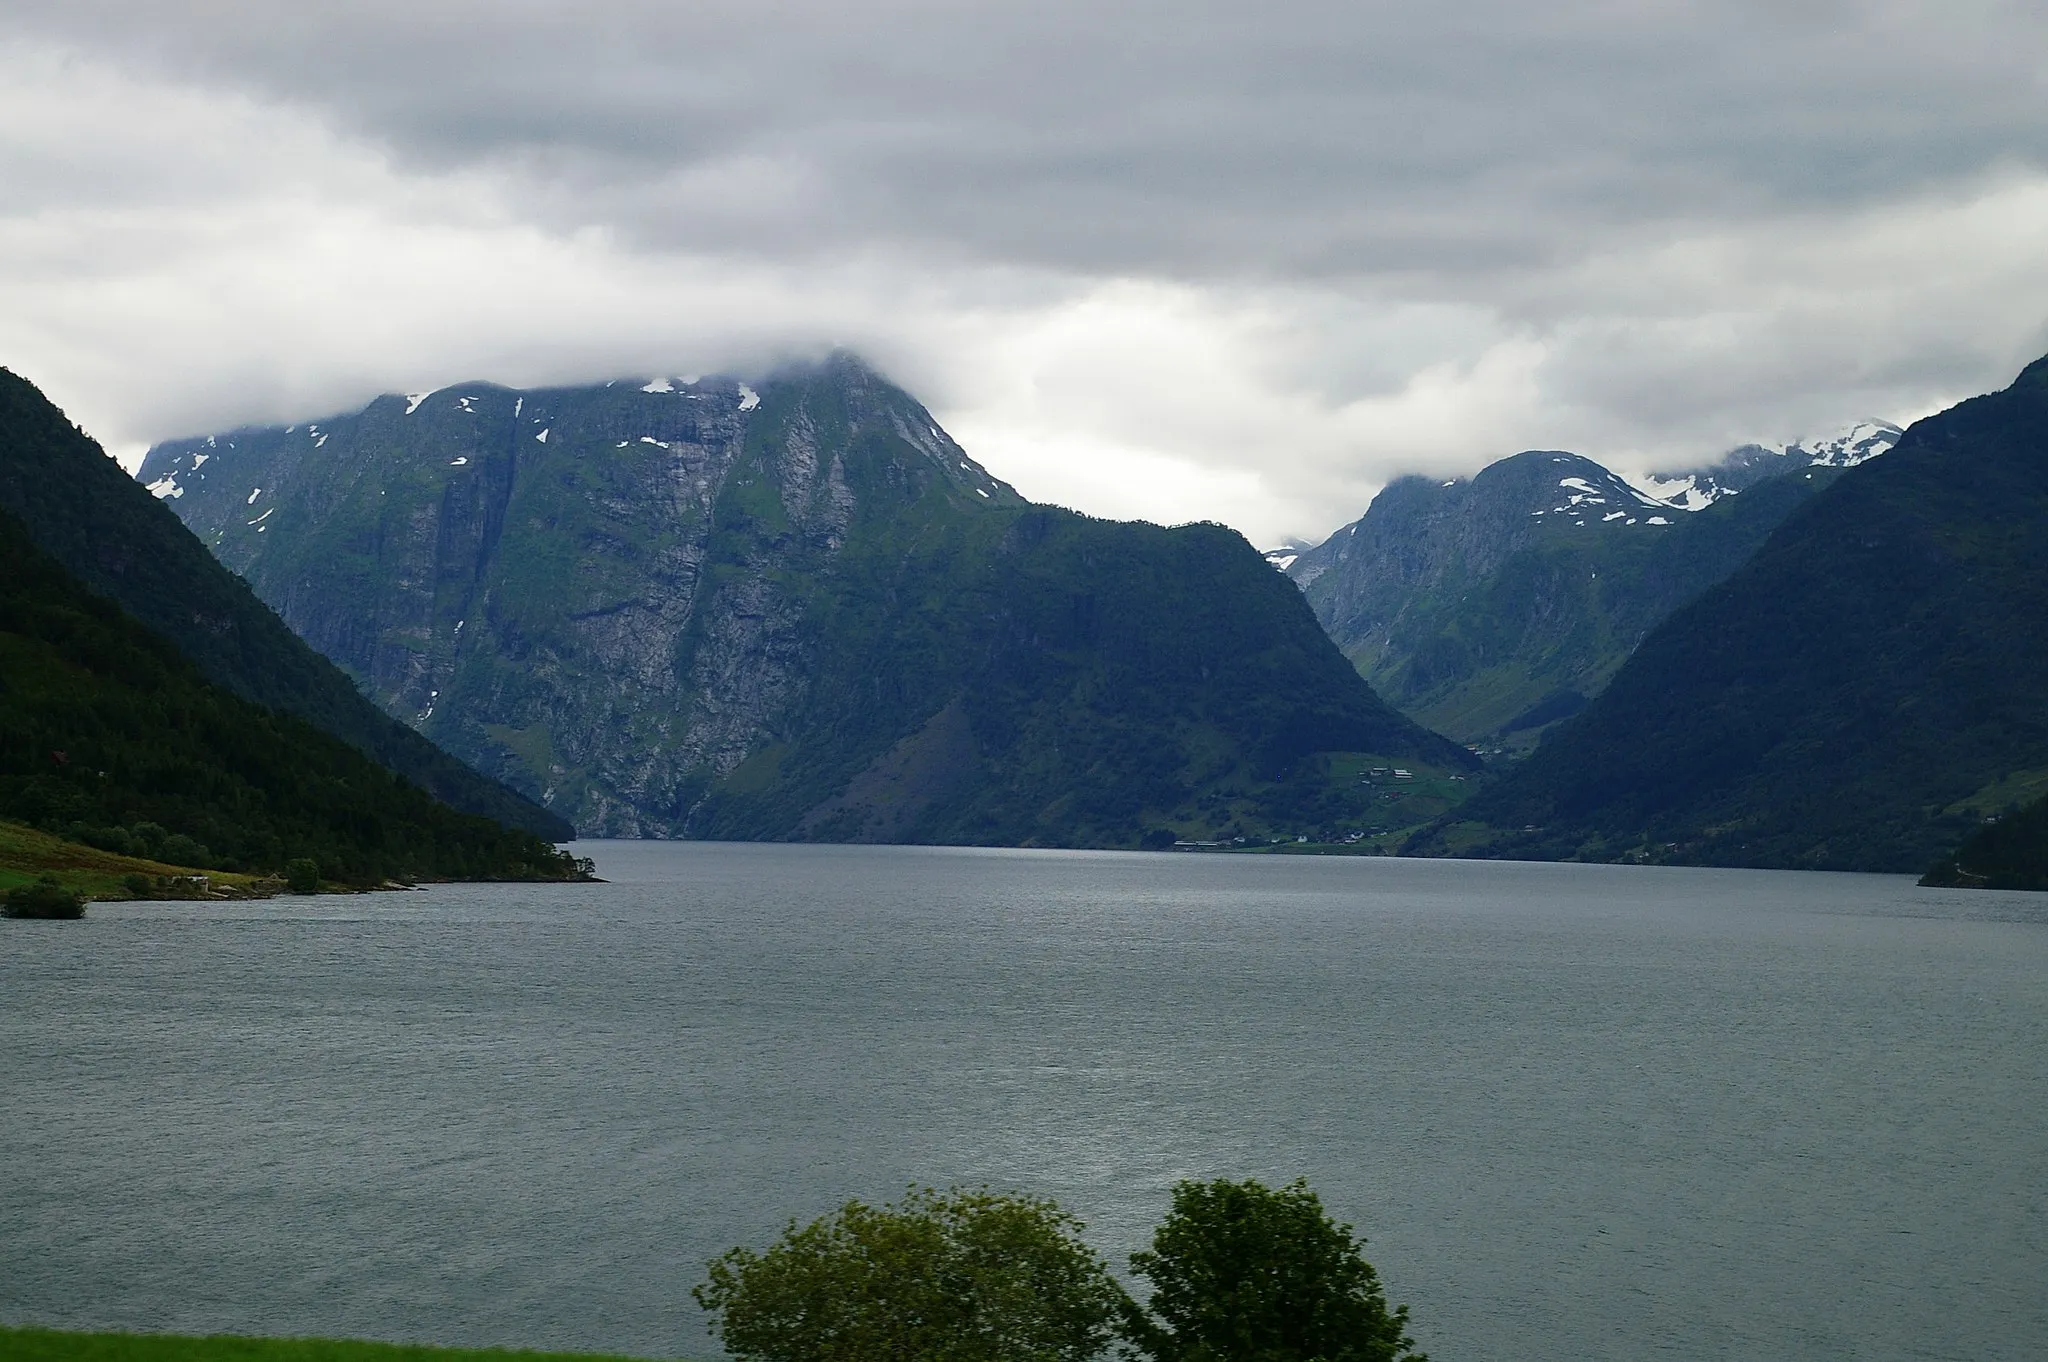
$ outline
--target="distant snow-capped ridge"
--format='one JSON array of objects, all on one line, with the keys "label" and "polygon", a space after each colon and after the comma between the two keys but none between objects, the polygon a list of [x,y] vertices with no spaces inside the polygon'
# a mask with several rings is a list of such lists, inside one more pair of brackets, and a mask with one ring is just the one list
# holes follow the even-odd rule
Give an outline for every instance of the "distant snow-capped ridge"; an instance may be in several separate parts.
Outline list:
[{"label": "distant snow-capped ridge", "polygon": [[[1660,515],[1645,513],[1665,510],[1695,512],[1774,477],[1811,467],[1847,468],[1869,461],[1893,447],[1904,433],[1898,425],[1880,420],[1863,420],[1823,437],[1797,439],[1780,444],[1751,443],[1734,448],[1713,464],[1671,474],[1620,474],[1582,456],[1560,452],[1530,451],[1498,461],[1474,477],[1540,458],[1565,466],[1551,491],[1551,479],[1540,479],[1540,500],[1527,514],[1536,519],[1554,515],[1583,527],[1591,519],[1602,524],[1665,526],[1673,523]],[[1296,541],[1263,551],[1267,561],[1305,587],[1329,565],[1314,545]],[[1327,543],[1358,533],[1362,519],[1336,531]],[[1476,478],[1454,478],[1440,484],[1447,489],[1471,484]]]},{"label": "distant snow-capped ridge", "polygon": [[1805,467],[1854,467],[1891,449],[1904,432],[1899,426],[1886,421],[1864,420],[1826,437],[1797,439],[1781,445],[1749,444],[1732,449],[1716,464],[1672,474],[1635,476],[1629,479],[1632,485],[1677,510],[1698,511],[1726,496],[1735,495],[1771,477]]}]

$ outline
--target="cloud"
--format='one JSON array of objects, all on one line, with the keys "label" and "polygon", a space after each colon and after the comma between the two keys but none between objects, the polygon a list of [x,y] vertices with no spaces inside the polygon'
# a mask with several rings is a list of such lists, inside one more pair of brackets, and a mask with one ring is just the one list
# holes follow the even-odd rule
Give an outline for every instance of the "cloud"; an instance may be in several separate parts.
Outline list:
[{"label": "cloud", "polygon": [[1462,472],[1521,447],[1565,447],[1636,466],[1687,464],[1743,439],[1787,437],[1867,415],[1906,418],[1998,383],[2048,345],[2048,86],[2033,55],[2048,48],[2048,12],[2005,4],[1281,4],[618,3],[597,11],[550,4],[369,0],[338,7],[16,0],[0,67],[0,354],[131,457],[148,440],[250,420],[303,419],[391,390],[474,377],[547,383],[641,372],[759,368],[838,343],[864,350],[924,398],[980,457],[1028,493],[1105,514],[1226,519],[1260,541],[1327,532],[1400,471]]}]

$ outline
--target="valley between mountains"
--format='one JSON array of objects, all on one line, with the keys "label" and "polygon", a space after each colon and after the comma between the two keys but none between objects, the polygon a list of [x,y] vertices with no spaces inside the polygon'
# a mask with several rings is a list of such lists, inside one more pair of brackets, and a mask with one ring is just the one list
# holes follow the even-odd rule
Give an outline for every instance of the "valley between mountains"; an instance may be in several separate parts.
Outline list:
[{"label": "valley between mountains", "polygon": [[1200,843],[1919,872],[1940,859],[1952,882],[2010,883],[1957,848],[2048,792],[2048,580],[2037,545],[2048,540],[2048,361],[2030,367],[2011,388],[1902,430],[1870,421],[1825,441],[1743,448],[1683,475],[1632,481],[1569,451],[1529,451],[1452,482],[1400,479],[1326,543],[1261,555],[1223,526],[1119,524],[1030,503],[963,452],[915,400],[849,355],[757,380],[669,378],[527,392],[471,383],[301,425],[222,432],[151,449],[139,478],[261,600],[390,716],[584,835],[1126,847]]}]

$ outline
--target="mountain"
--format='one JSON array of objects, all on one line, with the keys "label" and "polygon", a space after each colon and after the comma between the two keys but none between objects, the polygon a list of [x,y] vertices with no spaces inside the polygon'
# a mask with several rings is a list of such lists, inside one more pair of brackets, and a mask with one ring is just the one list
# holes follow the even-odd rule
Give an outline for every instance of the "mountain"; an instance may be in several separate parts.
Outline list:
[{"label": "mountain", "polygon": [[2018,791],[2048,779],[2048,511],[2048,358],[2029,366],[2012,386],[1915,423],[1883,458],[1846,470],[1794,511],[1741,569],[1658,626],[1587,709],[1559,727],[1527,762],[1415,847],[1458,854],[1918,872],[1951,850]]},{"label": "mountain", "polygon": [[1940,861],[1920,882],[1926,886],[2048,891],[2048,796],[1974,831],[1954,854]]},{"label": "mountain", "polygon": [[1645,476],[1636,484],[1663,502],[1683,510],[1698,510],[1765,481],[1809,468],[1844,468],[1857,466],[1895,446],[1903,431],[1887,421],[1861,421],[1829,437],[1777,445],[1748,444],[1736,448],[1714,464],[1670,474]]},{"label": "mountain", "polygon": [[[1315,548],[1272,558],[1298,584],[1326,630],[1379,693],[1412,718],[1462,741],[1524,749],[1599,693],[1645,634],[1671,611],[1738,568],[1784,516],[1843,467],[1841,451],[1827,448],[1835,463],[1817,463],[1807,450],[1794,446],[1773,454],[1754,446],[1683,480],[1693,511],[1660,500],[1590,459],[1560,451],[1530,451],[1496,462],[1469,480],[1400,479],[1384,488],[1363,517]],[[1850,453],[1865,458],[1878,442],[1866,436]]]},{"label": "mountain", "polygon": [[36,547],[26,525],[0,511],[0,817],[107,850],[229,871],[279,872],[294,858],[312,858],[325,879],[368,886],[390,879],[568,879],[579,873],[572,859],[535,835],[451,810],[341,741],[295,718],[253,705],[205,679],[177,649],[107,600],[86,590],[57,561]]},{"label": "mountain", "polygon": [[1375,796],[1333,752],[1366,753],[1462,773],[1471,754],[1388,710],[1328,642],[1297,592],[1225,527],[1116,524],[1030,503],[966,456],[921,406],[848,355],[761,382],[688,378],[521,392],[480,383],[376,401],[352,416],[159,445],[139,476],[319,650],[348,669],[389,712],[595,835],[1126,846],[1145,838],[1258,836],[1361,823]]},{"label": "mountain", "polygon": [[345,675],[307,646],[166,509],[141,488],[26,380],[0,368],[0,508],[16,517],[31,539],[89,589],[110,599],[170,641],[208,677],[255,704],[296,716],[352,745],[456,808],[558,841],[573,835],[565,821],[471,770],[368,702]]}]

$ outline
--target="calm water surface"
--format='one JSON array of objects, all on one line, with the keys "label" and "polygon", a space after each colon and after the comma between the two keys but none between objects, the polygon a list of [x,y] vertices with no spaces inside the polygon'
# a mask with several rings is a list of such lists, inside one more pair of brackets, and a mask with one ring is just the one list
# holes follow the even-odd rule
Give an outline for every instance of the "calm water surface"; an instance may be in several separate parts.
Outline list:
[{"label": "calm water surface", "polygon": [[995,1183],[1056,1196],[1115,1261],[1144,1241],[1176,1178],[1304,1175],[1371,1239],[1370,1254],[1438,1362],[1550,1359],[2041,1359],[2048,1338],[2048,896],[1925,892],[1898,878],[1477,863],[598,843],[602,887],[480,887],[244,905],[97,905],[82,924],[0,923],[0,1321],[163,1330],[281,1333],[713,1355],[687,1291],[709,1255],[857,1197],[890,1198],[911,1181]]}]

